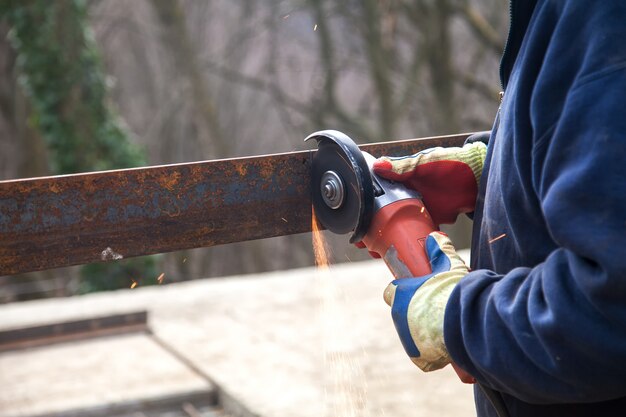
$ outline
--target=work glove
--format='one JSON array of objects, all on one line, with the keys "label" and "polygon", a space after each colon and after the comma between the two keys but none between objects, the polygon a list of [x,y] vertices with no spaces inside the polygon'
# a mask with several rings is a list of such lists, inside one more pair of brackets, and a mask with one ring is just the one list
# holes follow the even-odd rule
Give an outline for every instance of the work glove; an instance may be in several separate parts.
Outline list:
[{"label": "work glove", "polygon": [[424,203],[436,225],[454,223],[459,213],[470,213],[474,211],[480,179],[486,155],[487,145],[481,141],[466,143],[463,147],[431,148],[410,156],[400,157],[382,157],[376,160],[373,166],[374,172],[384,178],[400,182],[420,193]]},{"label": "work glove", "polygon": [[[439,369],[452,362],[445,345],[443,333],[444,313],[450,295],[455,286],[469,271],[466,265],[456,252],[448,236],[441,232],[431,232],[426,240],[426,249],[432,268],[432,273],[423,277],[398,279],[391,282],[384,291],[384,301],[391,306],[393,322],[405,350],[412,362],[424,371],[431,371]],[[455,366],[455,370],[463,382],[474,382],[473,378],[461,369]]]}]

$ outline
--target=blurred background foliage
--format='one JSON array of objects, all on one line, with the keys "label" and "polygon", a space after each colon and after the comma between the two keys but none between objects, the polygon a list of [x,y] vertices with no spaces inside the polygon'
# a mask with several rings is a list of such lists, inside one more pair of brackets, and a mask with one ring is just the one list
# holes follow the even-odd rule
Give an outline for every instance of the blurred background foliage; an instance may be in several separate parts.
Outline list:
[{"label": "blurred background foliage", "polygon": [[[391,140],[489,129],[498,106],[498,64],[508,25],[508,1],[502,0],[57,0],[4,0],[0,5],[0,179],[7,179],[299,150],[303,149],[302,138],[314,130],[329,128],[345,131],[359,142]],[[92,265],[0,278],[3,288],[0,302],[44,296],[58,296],[128,287],[135,281],[141,285],[154,284],[158,275],[165,273],[165,282],[299,267],[313,264],[309,235],[299,235]],[[331,237],[336,262],[355,261],[367,257],[340,238]],[[459,248],[469,246],[469,221],[462,219],[448,230]]]},{"label": "blurred background foliage", "polygon": [[127,131],[122,128],[117,116],[111,108],[106,95],[107,88],[101,60],[91,31],[88,25],[86,4],[81,0],[55,2],[27,1],[6,2],[0,8],[0,14],[10,26],[9,40],[15,52],[19,84],[28,98],[31,106],[28,123],[42,136],[49,155],[46,161],[52,174],[63,174],[86,171],[124,168],[143,165],[146,161],[142,152],[129,140]]}]

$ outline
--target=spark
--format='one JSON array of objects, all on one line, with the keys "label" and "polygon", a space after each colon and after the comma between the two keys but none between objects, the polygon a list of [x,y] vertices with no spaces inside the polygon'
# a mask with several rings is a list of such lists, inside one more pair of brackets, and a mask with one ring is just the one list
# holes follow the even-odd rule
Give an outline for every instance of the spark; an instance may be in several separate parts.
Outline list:
[{"label": "spark", "polygon": [[488,243],[491,244],[498,240],[499,240],[505,237],[506,235],[506,233],[504,233],[496,237],[489,240]]},{"label": "spark", "polygon": [[314,208],[312,205],[312,234],[313,246],[315,261],[316,266],[320,269],[328,269],[330,265],[329,254],[329,248],[327,243],[322,232],[321,225],[315,214]]},{"label": "spark", "polygon": [[315,24],[313,30],[316,31],[318,26],[319,25]]},{"label": "spark", "polygon": [[165,273],[161,273],[158,277],[157,280],[159,284],[162,284],[165,276]]},{"label": "spark", "polygon": [[130,288],[133,289],[138,285],[137,281],[130,279],[132,280],[132,284],[131,284]]},{"label": "spark", "polygon": [[183,263],[185,263],[187,260],[187,258],[185,257],[182,262]]},{"label": "spark", "polygon": [[352,260],[347,256],[349,255],[345,254],[346,259],[350,262],[352,262]]},{"label": "spark", "polygon": [[287,14],[283,16],[282,19],[284,19],[284,20],[288,18],[289,18],[290,14]]},{"label": "spark", "polygon": [[286,223],[288,223],[287,219],[286,219],[283,217],[281,217],[281,221],[282,220]]},{"label": "spark", "polygon": [[424,213],[425,209],[425,208],[423,205],[420,210],[420,213]]}]

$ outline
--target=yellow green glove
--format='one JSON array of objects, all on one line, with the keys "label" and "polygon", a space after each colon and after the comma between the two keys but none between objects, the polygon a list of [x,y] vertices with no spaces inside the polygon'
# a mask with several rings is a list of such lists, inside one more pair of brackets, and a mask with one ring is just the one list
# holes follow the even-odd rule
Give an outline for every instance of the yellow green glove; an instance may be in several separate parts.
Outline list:
[{"label": "yellow green glove", "polygon": [[389,284],[384,293],[384,299],[391,307],[394,324],[407,354],[416,365],[424,371],[430,371],[442,368],[451,362],[449,355],[444,342],[443,331],[444,313],[450,294],[459,280],[469,272],[468,268],[456,252],[448,236],[440,232],[433,232],[426,238],[426,250],[432,266],[432,274],[416,278],[406,278],[393,281]]}]

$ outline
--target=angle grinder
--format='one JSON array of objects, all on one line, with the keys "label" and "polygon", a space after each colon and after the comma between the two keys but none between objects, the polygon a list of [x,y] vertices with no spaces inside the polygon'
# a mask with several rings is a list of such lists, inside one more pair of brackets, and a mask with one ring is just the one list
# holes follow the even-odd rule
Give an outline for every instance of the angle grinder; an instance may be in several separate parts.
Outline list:
[{"label": "angle grinder", "polygon": [[[366,247],[374,258],[383,258],[396,279],[424,276],[432,272],[425,246],[426,239],[431,232],[438,230],[422,201],[419,193],[409,189],[398,183],[377,176],[373,171],[374,157],[366,152],[361,151],[352,139],[339,131],[331,130],[323,130],[312,134],[304,140],[316,139],[318,145],[318,149],[312,160],[311,175],[312,203],[319,222],[327,229],[336,234],[344,234],[351,233],[350,242],[362,247]],[[463,383],[475,383],[476,379],[452,362],[452,366]]]},{"label": "angle grinder", "polygon": [[360,150],[353,140],[343,133],[333,130],[325,130],[311,134],[304,141],[315,139],[318,145],[318,149],[312,160],[311,186],[312,190],[312,203],[319,222],[328,230],[337,234],[351,233],[350,242],[362,247],[366,247],[374,258],[383,258],[395,278],[402,278],[422,276],[431,273],[431,266],[425,250],[425,240],[431,232],[438,230],[422,201],[419,193],[409,189],[400,184],[377,176],[372,169],[375,158],[368,153]]}]

